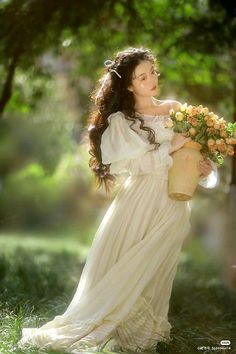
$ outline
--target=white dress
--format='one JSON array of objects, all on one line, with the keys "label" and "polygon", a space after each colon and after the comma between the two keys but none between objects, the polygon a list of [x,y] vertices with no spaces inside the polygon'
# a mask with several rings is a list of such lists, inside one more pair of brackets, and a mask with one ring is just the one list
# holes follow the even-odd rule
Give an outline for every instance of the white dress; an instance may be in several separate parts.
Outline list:
[{"label": "white dress", "polygon": [[[169,301],[183,242],[190,229],[190,203],[186,201],[176,201],[169,198],[167,193],[168,179],[168,170],[172,164],[172,157],[168,154],[174,132],[165,126],[166,119],[170,119],[168,115],[154,116],[142,116],[146,124],[154,129],[157,141],[161,144],[158,150],[148,151],[154,147],[148,143],[147,132],[139,130],[140,120],[135,121],[134,132],[130,127],[131,121],[126,120],[122,112],[115,112],[108,117],[109,125],[102,135],[101,146],[103,163],[111,163],[110,172],[119,175],[127,173],[127,177],[108,209],[96,233],[85,264],[77,289],[71,302],[65,312],[39,328],[23,328],[22,337],[18,344],[21,349],[28,345],[44,349],[53,349],[73,353],[78,353],[84,350],[95,351],[101,350],[110,339],[124,350],[141,351],[145,349],[155,348],[158,341],[170,341],[171,325],[168,320]],[[217,180],[217,170],[214,165],[214,171],[206,178],[198,183],[207,188],[214,188]]]}]

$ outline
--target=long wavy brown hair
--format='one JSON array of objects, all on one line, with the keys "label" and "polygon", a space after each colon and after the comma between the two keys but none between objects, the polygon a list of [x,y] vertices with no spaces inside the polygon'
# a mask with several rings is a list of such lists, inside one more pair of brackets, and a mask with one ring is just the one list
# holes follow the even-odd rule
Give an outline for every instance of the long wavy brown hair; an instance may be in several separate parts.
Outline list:
[{"label": "long wavy brown hair", "polygon": [[[137,119],[140,121],[140,129],[144,130],[148,132],[148,139],[151,145],[154,145],[154,149],[158,148],[160,144],[155,141],[155,133],[153,129],[144,125],[144,120],[139,116],[135,115],[135,111],[134,107],[135,103],[134,94],[127,89],[132,83],[132,75],[137,65],[142,61],[147,60],[154,64],[157,71],[157,60],[150,50],[146,48],[136,48],[131,47],[119,52],[113,56],[112,65],[104,68],[104,74],[99,81],[95,89],[91,94],[91,100],[94,107],[89,116],[87,127],[89,146],[88,152],[91,156],[89,160],[89,166],[95,174],[95,183],[97,188],[104,185],[107,194],[109,194],[115,184],[115,175],[110,174],[110,164],[103,164],[102,159],[102,155],[100,146],[102,134],[108,126],[108,117],[113,113],[120,111],[124,113],[125,119],[133,121],[130,127],[130,129]],[[120,78],[117,73],[121,76]]]}]

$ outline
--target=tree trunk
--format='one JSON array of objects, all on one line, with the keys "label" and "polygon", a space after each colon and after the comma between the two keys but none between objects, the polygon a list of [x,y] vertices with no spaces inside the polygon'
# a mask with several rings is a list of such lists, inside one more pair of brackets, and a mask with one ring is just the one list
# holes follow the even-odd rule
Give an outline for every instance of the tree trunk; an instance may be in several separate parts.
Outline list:
[{"label": "tree trunk", "polygon": [[2,115],[6,105],[10,98],[12,93],[12,85],[17,62],[18,61],[18,57],[16,54],[14,57],[10,59],[10,63],[7,70],[7,74],[0,99],[0,115]]}]

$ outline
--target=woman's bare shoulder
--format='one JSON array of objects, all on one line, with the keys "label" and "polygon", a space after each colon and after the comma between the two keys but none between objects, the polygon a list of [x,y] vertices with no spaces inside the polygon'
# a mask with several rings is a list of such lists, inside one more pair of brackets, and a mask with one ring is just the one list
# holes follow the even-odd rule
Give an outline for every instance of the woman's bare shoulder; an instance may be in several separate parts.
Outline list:
[{"label": "woman's bare shoulder", "polygon": [[154,98],[154,100],[157,104],[159,106],[167,106],[171,108],[172,106],[174,109],[178,109],[182,104],[182,103],[176,100],[167,99],[165,100],[159,100],[158,102],[158,100]]},{"label": "woman's bare shoulder", "polygon": [[175,110],[177,110],[181,107],[182,103],[176,100],[166,100],[167,104],[169,104],[171,109],[172,108]]}]

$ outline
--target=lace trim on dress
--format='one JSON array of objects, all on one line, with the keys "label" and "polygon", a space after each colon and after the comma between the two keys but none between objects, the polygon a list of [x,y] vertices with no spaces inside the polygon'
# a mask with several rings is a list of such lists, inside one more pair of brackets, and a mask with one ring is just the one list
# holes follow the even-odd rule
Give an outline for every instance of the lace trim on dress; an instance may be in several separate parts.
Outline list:
[{"label": "lace trim on dress", "polygon": [[168,120],[169,116],[169,114],[155,115],[142,114],[137,112],[136,111],[137,116],[140,116],[145,122],[150,123],[148,122],[152,123],[165,122]]},{"label": "lace trim on dress", "polygon": [[127,351],[132,350],[138,352],[148,349],[155,349],[158,341],[162,341],[166,342],[171,341],[170,335],[171,325],[168,321],[168,319],[160,316],[156,317],[154,314],[152,306],[148,303],[144,297],[140,296],[138,300],[131,310],[128,315],[125,319],[121,321],[119,325],[114,332],[114,337],[118,345],[122,346],[122,349]]}]

